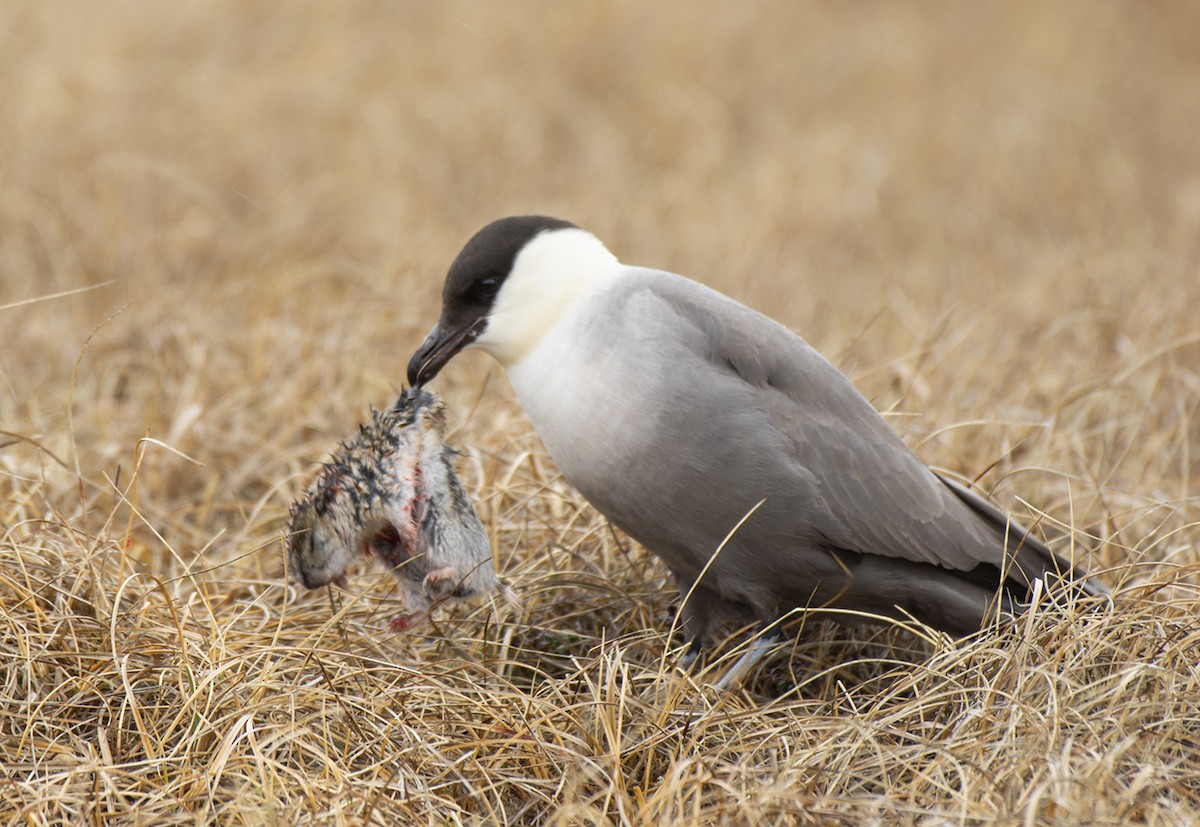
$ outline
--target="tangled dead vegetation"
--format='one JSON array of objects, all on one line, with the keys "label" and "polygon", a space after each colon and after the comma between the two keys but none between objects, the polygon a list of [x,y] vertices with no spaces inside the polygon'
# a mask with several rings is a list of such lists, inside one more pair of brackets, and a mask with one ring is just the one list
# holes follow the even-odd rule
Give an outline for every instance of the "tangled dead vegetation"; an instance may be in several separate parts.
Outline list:
[{"label": "tangled dead vegetation", "polygon": [[[1200,811],[1198,725],[1200,621],[1195,610],[1194,565],[1126,591],[1110,605],[1040,606],[1012,629],[988,631],[964,645],[922,630],[796,624],[786,646],[745,693],[723,694],[673,667],[666,636],[673,608],[653,562],[586,517],[516,566],[527,609],[460,608],[408,635],[386,632],[394,582],[384,573],[363,574],[345,591],[303,593],[276,577],[254,577],[246,558],[208,568],[196,561],[165,579],[139,560],[139,541],[114,529],[91,536],[57,514],[33,515],[45,489],[35,484],[8,514],[0,595],[4,624],[0,722],[7,780],[0,801],[15,821],[131,819],[148,823],[257,820],[404,823],[679,823],[1000,822],[1021,820],[1180,823]],[[498,519],[500,546],[525,529]]]}]

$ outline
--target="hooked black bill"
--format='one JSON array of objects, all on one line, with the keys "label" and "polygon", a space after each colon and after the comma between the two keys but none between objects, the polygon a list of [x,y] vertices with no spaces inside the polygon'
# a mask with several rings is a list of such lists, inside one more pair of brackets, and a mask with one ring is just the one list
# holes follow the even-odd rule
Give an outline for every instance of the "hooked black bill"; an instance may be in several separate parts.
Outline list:
[{"label": "hooked black bill", "polygon": [[407,379],[414,389],[419,388],[436,376],[449,360],[478,337],[486,323],[486,317],[481,317],[460,328],[443,330],[441,323],[435,325],[426,338],[414,353],[407,366]]}]

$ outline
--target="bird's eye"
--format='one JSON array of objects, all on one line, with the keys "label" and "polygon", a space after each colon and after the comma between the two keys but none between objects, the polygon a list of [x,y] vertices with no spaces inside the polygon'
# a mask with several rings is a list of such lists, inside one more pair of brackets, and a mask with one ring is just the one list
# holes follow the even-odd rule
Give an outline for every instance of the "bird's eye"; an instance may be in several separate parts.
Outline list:
[{"label": "bird's eye", "polygon": [[484,300],[488,300],[492,299],[497,295],[499,287],[499,280],[493,277],[489,277],[477,281],[474,286],[474,292],[477,298]]}]

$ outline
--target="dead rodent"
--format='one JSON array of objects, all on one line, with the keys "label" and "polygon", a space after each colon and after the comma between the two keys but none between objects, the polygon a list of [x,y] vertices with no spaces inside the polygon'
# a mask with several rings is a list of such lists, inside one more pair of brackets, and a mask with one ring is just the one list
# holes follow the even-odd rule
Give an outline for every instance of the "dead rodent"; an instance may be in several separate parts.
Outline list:
[{"label": "dead rodent", "polygon": [[290,511],[287,546],[290,569],[310,589],[333,582],[344,586],[346,569],[361,556],[378,559],[390,569],[404,593],[408,612],[392,622],[392,630],[403,630],[423,620],[435,604],[447,599],[468,599],[497,593],[512,602],[512,592],[496,577],[490,540],[454,469],[453,460],[459,453],[444,443],[446,420],[444,403],[429,392],[415,388],[403,393],[391,409],[373,412],[372,420],[335,452]]}]

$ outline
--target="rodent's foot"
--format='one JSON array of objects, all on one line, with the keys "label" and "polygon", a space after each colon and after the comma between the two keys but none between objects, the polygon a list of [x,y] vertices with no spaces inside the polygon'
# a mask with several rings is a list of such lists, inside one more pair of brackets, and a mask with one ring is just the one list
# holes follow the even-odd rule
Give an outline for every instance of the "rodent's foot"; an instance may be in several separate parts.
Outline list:
[{"label": "rodent's foot", "polygon": [[433,570],[428,573],[424,579],[425,586],[433,587],[446,581],[451,580],[457,580],[458,576],[456,570],[452,567],[443,567]]},{"label": "rodent's foot", "polygon": [[428,612],[422,611],[418,611],[396,617],[389,625],[389,629],[394,632],[399,632],[406,631],[419,623],[427,617]]},{"label": "rodent's foot", "polygon": [[447,566],[432,570],[424,577],[423,584],[425,595],[434,602],[454,596],[459,597],[465,596],[459,591],[461,576],[456,568]]}]

